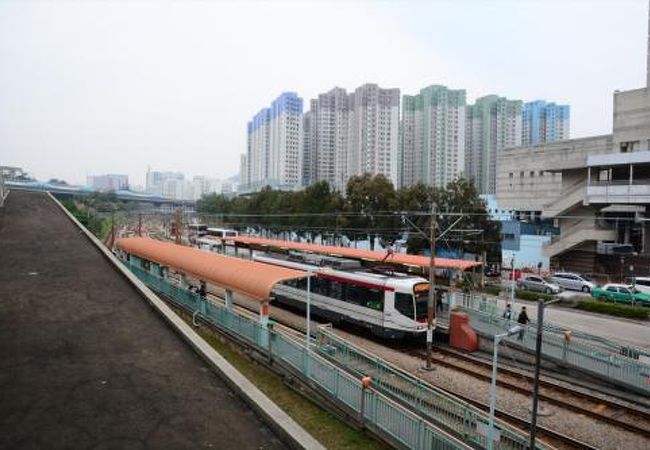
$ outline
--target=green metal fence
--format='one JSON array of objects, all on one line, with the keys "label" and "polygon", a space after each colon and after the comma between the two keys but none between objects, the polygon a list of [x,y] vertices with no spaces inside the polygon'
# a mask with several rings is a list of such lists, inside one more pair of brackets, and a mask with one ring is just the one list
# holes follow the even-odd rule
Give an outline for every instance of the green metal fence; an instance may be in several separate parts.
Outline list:
[{"label": "green metal fence", "polygon": [[[583,343],[568,340],[564,337],[557,334],[544,332],[542,351],[544,357],[560,362],[568,366],[576,367],[610,381],[650,395],[650,366],[626,356]],[[500,333],[514,325],[514,323],[497,316],[466,308],[460,308],[470,316],[470,322],[473,328],[479,332],[489,335]],[[535,349],[536,329],[532,324],[524,327],[523,334],[505,338],[510,343],[523,347],[532,353]]]},{"label": "green metal fence", "polygon": [[130,262],[126,262],[127,267],[145,284],[173,299],[177,304],[208,321],[217,328],[224,329],[245,340],[262,353],[283,364],[304,380],[327,394],[332,401],[357,415],[367,427],[410,449],[441,450],[469,449],[473,448],[449,433],[373,388],[365,388],[359,380],[327,360],[314,350],[308,350],[302,342],[298,342],[272,330],[223,306],[208,302],[189,290],[170,283],[157,275],[154,267],[148,270],[142,267],[136,257]]},{"label": "green metal fence", "polygon": [[[320,326],[317,338],[319,352],[357,376],[371,376],[373,383],[386,393],[419,414],[429,418],[437,424],[449,430],[453,430],[473,445],[482,448],[488,446],[484,432],[488,426],[488,415],[475,407],[432,386],[424,383],[416,377],[353,345]],[[501,437],[497,449],[528,449],[528,436],[517,429],[511,427],[499,421],[497,428]],[[535,448],[542,449],[547,448],[539,442]]]},{"label": "green metal fence", "polygon": [[[626,347],[608,340],[582,332],[572,333],[570,340],[565,337],[566,328],[550,323],[544,323],[542,352],[543,357],[590,373],[611,382],[645,394],[650,394],[650,365],[629,356],[643,354],[642,350]],[[456,303],[457,308],[469,315],[471,326],[479,333],[490,336],[503,332],[517,323],[513,320],[507,320],[502,317],[502,311],[495,307],[496,298],[488,303],[479,296],[466,296]],[[525,325],[523,334],[505,338],[506,342],[522,347],[530,352],[534,352],[536,343],[536,322]]]}]

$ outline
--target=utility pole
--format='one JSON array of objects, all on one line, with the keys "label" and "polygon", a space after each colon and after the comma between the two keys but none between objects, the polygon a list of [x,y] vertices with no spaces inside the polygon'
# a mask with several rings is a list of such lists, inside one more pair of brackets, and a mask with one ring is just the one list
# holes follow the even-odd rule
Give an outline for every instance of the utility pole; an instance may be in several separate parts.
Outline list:
[{"label": "utility pole", "polygon": [[436,320],[435,273],[435,249],[436,235],[435,237],[437,223],[436,214],[436,208],[435,203],[432,203],[432,208],[430,228],[430,234],[429,238],[430,244],[429,293],[427,308],[427,321],[426,344],[427,353],[425,370],[429,371],[433,370],[432,365],[432,346],[433,334],[435,330]]},{"label": "utility pole", "polygon": [[535,449],[536,431],[538,411],[539,381],[541,365],[542,342],[543,332],[544,311],[546,306],[559,301],[559,298],[546,303],[542,300],[539,301],[538,306],[537,329],[536,340],[535,363],[533,385],[533,401],[532,405],[529,442],[529,449],[533,450]]},{"label": "utility pole", "polygon": [[138,236],[141,237],[142,235],[142,213],[139,213],[138,222]]}]

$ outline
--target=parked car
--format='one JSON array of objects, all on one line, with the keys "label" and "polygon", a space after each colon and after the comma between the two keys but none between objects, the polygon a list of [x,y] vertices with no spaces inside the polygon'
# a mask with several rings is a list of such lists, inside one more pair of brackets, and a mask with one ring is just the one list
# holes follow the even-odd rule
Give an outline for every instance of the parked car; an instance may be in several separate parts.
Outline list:
[{"label": "parked car", "polygon": [[548,294],[556,294],[561,292],[562,288],[558,284],[554,283],[544,280],[541,276],[533,275],[527,275],[518,280],[517,283],[518,287],[526,289],[533,291],[542,292]]},{"label": "parked car", "polygon": [[561,273],[555,273],[550,279],[551,282],[556,284],[565,289],[576,290],[586,292],[590,292],[598,285],[592,281],[587,277],[581,274],[560,272]]},{"label": "parked car", "polygon": [[642,293],[650,295],[650,277],[630,277],[630,283],[634,286],[636,290]]},{"label": "parked car", "polygon": [[650,306],[650,295],[640,292],[631,285],[615,284],[607,284],[601,288],[594,288],[591,293],[592,297],[611,301],[632,304],[640,304],[644,306]]}]

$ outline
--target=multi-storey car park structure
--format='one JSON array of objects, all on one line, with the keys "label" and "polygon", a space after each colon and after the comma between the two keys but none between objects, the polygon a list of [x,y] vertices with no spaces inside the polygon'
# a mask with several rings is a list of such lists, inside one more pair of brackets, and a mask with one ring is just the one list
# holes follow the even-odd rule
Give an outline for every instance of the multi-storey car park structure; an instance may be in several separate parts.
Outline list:
[{"label": "multi-storey car park structure", "polygon": [[618,277],[632,273],[647,273],[650,262],[650,228],[648,224],[648,209],[650,201],[650,88],[614,92],[613,134],[570,140],[539,146],[505,149],[498,157],[497,194],[499,204],[505,208],[526,211],[544,218],[553,219],[560,229],[560,236],[553,239],[545,248],[545,252],[551,259],[551,265],[557,268]]}]

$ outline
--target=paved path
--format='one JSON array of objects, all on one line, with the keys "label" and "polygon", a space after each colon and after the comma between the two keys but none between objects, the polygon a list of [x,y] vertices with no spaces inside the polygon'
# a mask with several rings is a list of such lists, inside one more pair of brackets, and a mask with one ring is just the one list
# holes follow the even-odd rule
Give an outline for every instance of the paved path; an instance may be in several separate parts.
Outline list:
[{"label": "paved path", "polygon": [[170,448],[275,449],[285,447],[270,430],[147,305],[136,291],[74,226],[48,197],[43,194],[12,192],[0,212],[0,448]]}]

